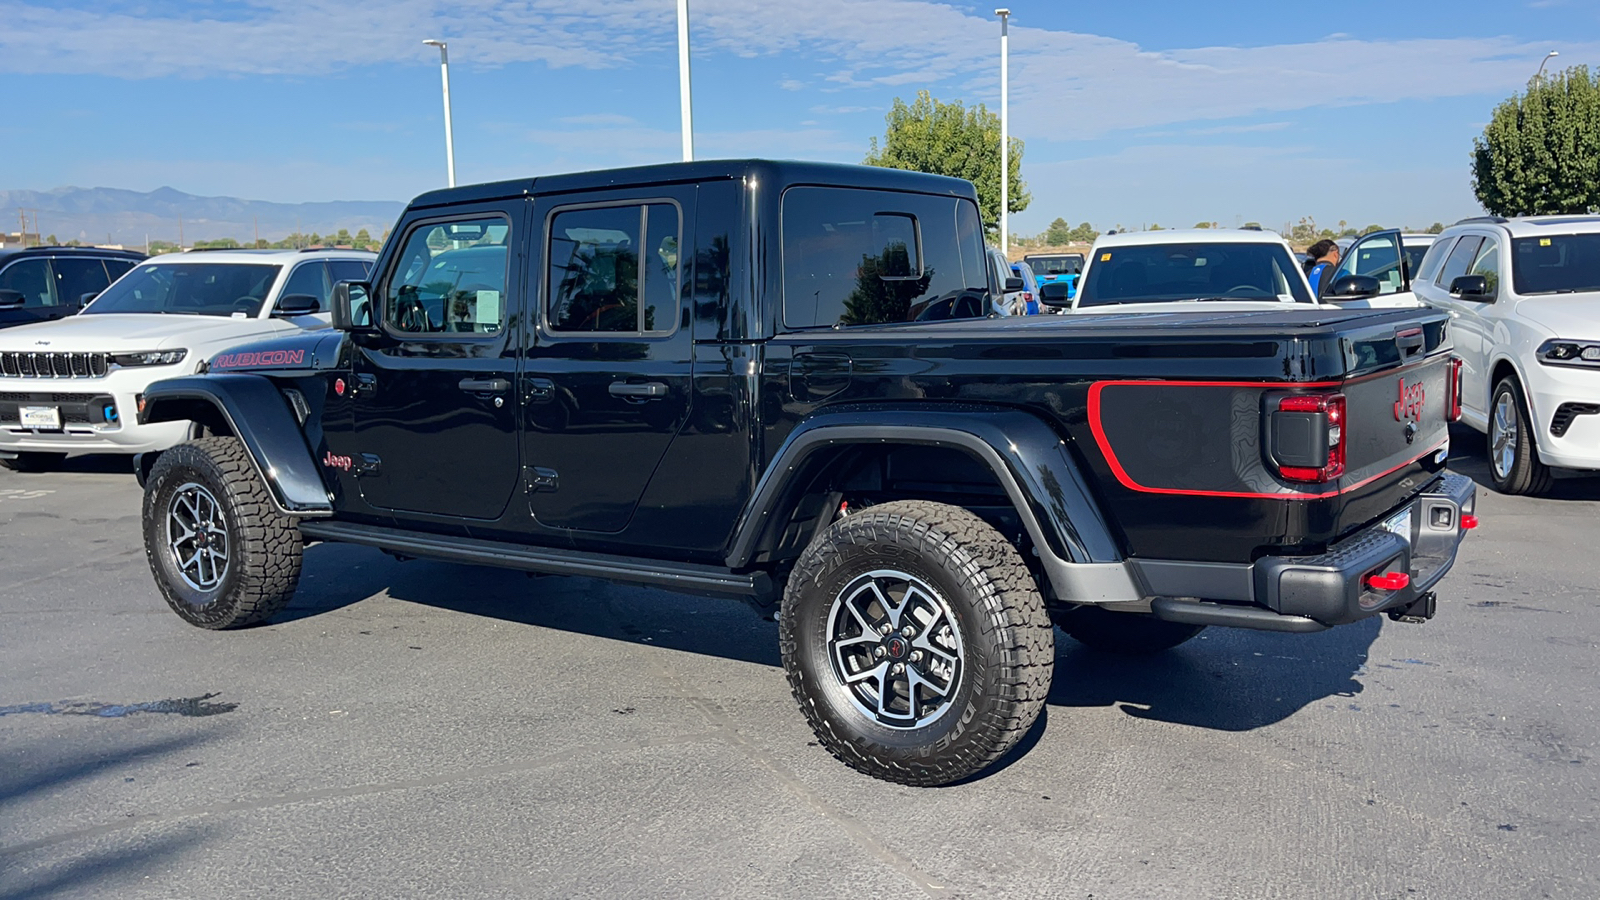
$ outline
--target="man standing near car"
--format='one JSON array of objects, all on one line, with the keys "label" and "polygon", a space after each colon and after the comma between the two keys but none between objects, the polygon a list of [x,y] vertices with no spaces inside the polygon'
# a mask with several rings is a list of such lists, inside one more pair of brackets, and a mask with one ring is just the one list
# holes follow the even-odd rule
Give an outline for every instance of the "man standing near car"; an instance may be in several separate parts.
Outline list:
[{"label": "man standing near car", "polygon": [[1326,270],[1337,266],[1340,260],[1340,254],[1338,246],[1333,240],[1323,239],[1312,245],[1307,251],[1312,260],[1307,275],[1313,296],[1321,296],[1320,281]]}]

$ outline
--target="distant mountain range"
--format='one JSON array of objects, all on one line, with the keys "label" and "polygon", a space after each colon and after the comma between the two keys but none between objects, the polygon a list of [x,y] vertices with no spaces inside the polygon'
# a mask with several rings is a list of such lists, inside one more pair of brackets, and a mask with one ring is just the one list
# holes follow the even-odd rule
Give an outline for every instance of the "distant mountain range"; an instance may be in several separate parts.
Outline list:
[{"label": "distant mountain range", "polygon": [[342,228],[353,234],[364,227],[375,239],[394,223],[406,204],[399,201],[335,201],[292,204],[224,197],[195,196],[167,187],[148,192],[106,188],[63,187],[47,191],[16,190],[0,191],[0,232],[17,232],[21,225],[18,208],[27,210],[28,231],[47,236],[53,234],[62,242],[75,239],[88,243],[116,243],[141,247],[146,240],[178,242],[181,216],[183,243],[231,237],[248,244],[258,233],[262,238],[276,241],[293,232],[331,234]]}]

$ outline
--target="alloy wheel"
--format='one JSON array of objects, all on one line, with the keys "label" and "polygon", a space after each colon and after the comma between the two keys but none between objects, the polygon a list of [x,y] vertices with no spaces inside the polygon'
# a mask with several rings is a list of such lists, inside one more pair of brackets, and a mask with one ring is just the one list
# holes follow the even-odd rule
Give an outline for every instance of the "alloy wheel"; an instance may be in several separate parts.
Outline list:
[{"label": "alloy wheel", "polygon": [[902,571],[883,569],[869,572],[852,580],[833,600],[827,623],[828,653],[834,674],[857,710],[884,727],[903,730],[919,728],[934,722],[949,709],[963,674],[965,654],[959,627],[950,604],[925,581]]},{"label": "alloy wheel", "polygon": [[172,494],[167,513],[167,546],[174,568],[188,585],[198,591],[211,592],[219,586],[227,572],[230,549],[230,542],[220,504],[209,490],[201,484],[190,482],[182,485]]}]

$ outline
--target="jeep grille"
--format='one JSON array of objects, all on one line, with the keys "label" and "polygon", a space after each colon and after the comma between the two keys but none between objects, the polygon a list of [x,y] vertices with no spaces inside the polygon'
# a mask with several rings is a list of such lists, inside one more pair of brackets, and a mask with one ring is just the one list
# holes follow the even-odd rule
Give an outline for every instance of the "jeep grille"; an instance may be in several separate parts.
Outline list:
[{"label": "jeep grille", "polygon": [[0,377],[51,378],[103,378],[109,371],[109,358],[106,352],[50,352],[8,351],[0,353]]}]

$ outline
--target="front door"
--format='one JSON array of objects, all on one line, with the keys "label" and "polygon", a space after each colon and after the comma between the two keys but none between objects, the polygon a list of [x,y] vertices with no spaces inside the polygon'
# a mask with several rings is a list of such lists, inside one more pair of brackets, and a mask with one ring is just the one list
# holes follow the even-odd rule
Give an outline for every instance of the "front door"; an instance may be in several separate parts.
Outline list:
[{"label": "front door", "polygon": [[[1411,307],[1420,305],[1411,291],[1411,274],[1406,266],[1400,231],[1388,230],[1369,234],[1356,241],[1343,256],[1336,270],[1323,275],[1319,287],[1319,297],[1322,302],[1334,302],[1346,308],[1380,308]],[[1332,288],[1343,278],[1352,275],[1372,277],[1378,282],[1378,296],[1344,301],[1333,294]]]},{"label": "front door", "polygon": [[0,271],[0,290],[13,291],[22,296],[21,305],[0,309],[0,327],[48,321],[62,317],[76,308],[63,305],[54,288],[54,280],[47,257],[28,257],[13,262]]},{"label": "front door", "polygon": [[625,530],[662,458],[689,415],[692,389],[692,332],[685,319],[685,290],[690,261],[679,249],[694,246],[686,232],[693,220],[695,188],[681,186],[617,193],[601,202],[563,203],[559,197],[538,200],[534,218],[545,224],[540,262],[528,269],[540,278],[540,309],[529,337],[522,390],[525,407],[524,460],[528,470],[530,512],[541,526],[610,535]]},{"label": "front door", "polygon": [[330,463],[354,470],[365,502],[379,508],[438,517],[489,520],[500,518],[518,484],[520,470],[515,393],[521,260],[518,245],[525,222],[526,201],[512,200],[451,209],[449,216],[412,218],[395,231],[401,250],[390,258],[372,285],[381,334],[360,339],[352,361],[353,455]]}]

